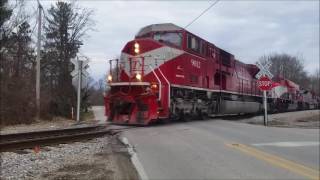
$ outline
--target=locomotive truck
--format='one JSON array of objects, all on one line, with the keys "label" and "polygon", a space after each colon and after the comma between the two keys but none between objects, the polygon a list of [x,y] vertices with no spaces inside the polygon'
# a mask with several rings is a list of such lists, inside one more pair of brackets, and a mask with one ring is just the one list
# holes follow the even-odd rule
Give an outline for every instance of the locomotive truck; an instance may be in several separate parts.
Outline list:
[{"label": "locomotive truck", "polygon": [[[119,124],[147,125],[154,122],[164,121],[185,120],[195,117],[200,118],[213,115],[224,114],[256,113],[262,110],[262,93],[257,86],[255,75],[259,72],[259,68],[253,64],[246,64],[236,59],[235,56],[211,43],[180,27],[170,23],[154,24],[144,27],[138,32],[133,40],[128,42],[121,51],[120,59],[110,60],[110,72],[107,78],[110,89],[105,96],[105,113],[109,121]],[[292,81],[279,77],[273,78],[279,85],[268,93],[268,105],[270,111],[281,111],[301,109],[316,108],[319,103],[319,97],[305,90],[301,90],[299,86]]]}]

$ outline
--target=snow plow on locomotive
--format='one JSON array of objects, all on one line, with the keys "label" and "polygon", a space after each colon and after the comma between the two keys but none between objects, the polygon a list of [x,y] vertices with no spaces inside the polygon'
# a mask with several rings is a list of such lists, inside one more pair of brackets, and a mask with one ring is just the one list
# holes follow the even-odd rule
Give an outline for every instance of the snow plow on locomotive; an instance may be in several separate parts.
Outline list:
[{"label": "snow plow on locomotive", "polygon": [[[148,125],[153,122],[183,119],[221,114],[255,113],[262,110],[262,92],[258,89],[256,75],[260,69],[254,64],[245,64],[235,59],[233,55],[223,50],[193,34],[173,24],[155,24],[144,27],[139,31],[134,40],[128,42],[122,50],[120,59],[110,60],[110,72],[108,76],[108,82],[110,89],[105,96],[105,110],[109,121],[118,124]],[[316,108],[319,104],[319,97],[306,91],[302,93],[298,86],[292,82],[278,77],[278,87],[273,89],[268,95],[268,105],[272,111],[282,111],[294,109]]]}]

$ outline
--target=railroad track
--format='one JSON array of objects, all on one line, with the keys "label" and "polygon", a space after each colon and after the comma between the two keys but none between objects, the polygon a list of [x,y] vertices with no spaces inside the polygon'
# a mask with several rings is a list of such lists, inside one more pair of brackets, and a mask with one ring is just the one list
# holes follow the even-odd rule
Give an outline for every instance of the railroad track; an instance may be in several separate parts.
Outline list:
[{"label": "railroad track", "polygon": [[69,142],[80,141],[90,139],[108,134],[114,134],[118,131],[107,129],[105,126],[95,125],[94,126],[80,127],[67,128],[63,129],[49,130],[30,132],[19,133],[11,134],[0,134],[0,152],[10,151],[22,149],[32,148],[36,146],[44,146],[48,145],[65,143]]}]

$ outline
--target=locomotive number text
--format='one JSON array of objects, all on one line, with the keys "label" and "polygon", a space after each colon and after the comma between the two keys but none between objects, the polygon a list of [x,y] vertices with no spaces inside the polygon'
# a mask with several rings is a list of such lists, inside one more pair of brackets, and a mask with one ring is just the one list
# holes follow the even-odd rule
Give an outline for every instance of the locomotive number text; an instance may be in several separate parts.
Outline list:
[{"label": "locomotive number text", "polygon": [[191,59],[191,62],[192,66],[193,66],[200,69],[201,65],[200,61],[197,61],[193,59]]}]

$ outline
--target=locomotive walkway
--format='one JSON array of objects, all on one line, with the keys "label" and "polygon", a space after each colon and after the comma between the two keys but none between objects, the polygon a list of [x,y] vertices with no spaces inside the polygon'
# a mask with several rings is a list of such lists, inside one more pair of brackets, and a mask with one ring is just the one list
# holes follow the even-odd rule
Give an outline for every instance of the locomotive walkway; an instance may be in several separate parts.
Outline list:
[{"label": "locomotive walkway", "polygon": [[136,153],[139,164],[138,171],[142,172],[144,178],[155,179],[319,179],[319,129],[308,129],[288,128],[266,127],[215,119],[216,120],[195,121],[184,123],[178,123],[154,126],[145,128],[129,129],[123,132],[122,136],[127,139]]}]

